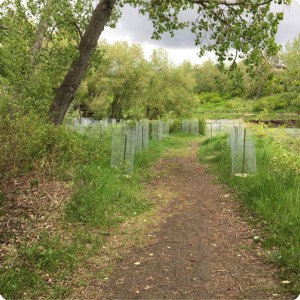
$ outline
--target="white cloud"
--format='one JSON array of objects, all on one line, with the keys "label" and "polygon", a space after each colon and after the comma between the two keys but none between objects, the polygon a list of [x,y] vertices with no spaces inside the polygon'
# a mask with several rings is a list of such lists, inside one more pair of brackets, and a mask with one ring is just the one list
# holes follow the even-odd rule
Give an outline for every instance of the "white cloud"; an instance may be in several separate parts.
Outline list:
[{"label": "white cloud", "polygon": [[[171,38],[168,34],[164,34],[160,41],[151,40],[151,35],[153,30],[151,22],[145,16],[139,15],[136,9],[126,6],[124,9],[123,16],[119,21],[115,30],[108,28],[105,29],[101,37],[106,39],[110,43],[117,41],[126,41],[131,44],[134,43],[139,43],[143,47],[146,59],[149,58],[153,50],[160,47],[166,49],[169,54],[169,58],[177,65],[181,63],[185,60],[189,60],[194,64],[200,64],[205,60],[209,58],[215,60],[215,56],[212,54],[208,54],[200,59],[197,54],[199,50],[194,44],[194,36],[189,29],[182,30],[175,33],[175,37]],[[289,7],[277,6],[276,11],[284,11],[284,20],[280,23],[278,33],[276,37],[278,43],[285,45],[288,41],[292,41],[300,32],[300,0],[294,0]],[[191,19],[195,17],[194,12],[186,12]]]},{"label": "white cloud", "polygon": [[[169,58],[170,62],[176,64],[174,65],[178,65],[185,61],[189,61],[193,64],[201,64],[205,61],[209,59],[215,60],[215,56],[213,54],[209,53],[203,57],[200,58],[198,55],[198,49],[196,48],[188,48],[182,49],[174,48],[170,48],[166,47],[168,48],[164,48],[168,53]],[[143,47],[145,58],[149,60],[153,51],[154,50],[159,48],[160,47],[153,44],[145,42],[146,43],[141,43],[142,48]]]}]

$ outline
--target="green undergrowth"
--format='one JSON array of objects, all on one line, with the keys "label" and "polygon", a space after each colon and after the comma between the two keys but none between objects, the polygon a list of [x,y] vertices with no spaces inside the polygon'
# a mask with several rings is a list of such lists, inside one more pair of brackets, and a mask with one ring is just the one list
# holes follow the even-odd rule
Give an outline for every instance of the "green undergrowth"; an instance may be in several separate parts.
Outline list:
[{"label": "green undergrowth", "polygon": [[[140,183],[151,179],[151,167],[156,160],[163,155],[165,151],[171,148],[177,148],[183,145],[191,138],[179,134],[173,135],[161,142],[156,142],[150,141],[149,150],[135,156],[134,175],[125,175],[122,170],[110,168],[110,149],[108,148],[98,160],[94,160],[90,163],[81,167],[78,174],[78,181],[79,187],[77,192],[66,207],[66,218],[71,221],[80,222],[94,226],[110,226],[121,221],[126,217],[141,213],[152,206],[143,195],[143,185]],[[90,141],[96,143],[95,148],[98,149],[97,141]]]},{"label": "green undergrowth", "polygon": [[265,120],[282,120],[297,119],[300,109],[300,96],[294,92],[286,92],[256,99],[248,99],[245,97],[234,97],[232,98],[222,97],[218,94],[210,93],[199,95],[200,103],[196,112],[199,116],[203,116],[207,119],[229,119],[242,118],[245,120],[261,120],[263,116]]},{"label": "green undergrowth", "polygon": [[[72,148],[79,151],[73,161],[70,156],[69,164],[64,165],[64,172],[60,172],[69,176],[59,176],[68,180],[72,179],[75,189],[74,194],[64,207],[58,223],[54,225],[55,230],[42,230],[35,239],[30,235],[10,246],[10,250],[0,270],[0,293],[5,299],[38,298],[45,298],[54,299],[63,298],[70,294],[74,285],[72,274],[92,256],[99,252],[113,228],[117,229],[120,223],[151,209],[153,205],[147,198],[143,184],[152,178],[152,167],[155,161],[172,149],[178,149],[196,138],[177,134],[172,135],[161,142],[150,141],[149,150],[137,155],[135,159],[134,174],[130,176],[119,170],[110,167],[111,151],[111,133],[108,132],[100,138],[98,135],[83,136],[69,132],[70,136],[74,136],[74,143],[78,144]],[[69,137],[70,144],[73,137]],[[85,284],[84,280],[81,284]]]},{"label": "green undergrowth", "polygon": [[[0,121],[0,150],[1,154],[0,165],[0,185],[14,178],[26,175],[31,172],[39,173],[56,177],[65,176],[72,171],[70,167],[70,161],[74,166],[84,160],[85,152],[85,141],[79,136],[68,130],[63,126],[55,126],[32,113],[27,115],[18,115],[14,117],[9,116],[3,117]],[[0,113],[2,113],[1,108],[0,104]]]},{"label": "green undergrowth", "polygon": [[283,279],[289,278],[291,282],[287,287],[292,291],[296,293],[300,293],[300,190],[300,160],[299,155],[292,152],[284,145],[280,143],[280,139],[263,136],[256,139],[257,171],[255,175],[243,178],[231,175],[231,161],[230,150],[227,144],[227,138],[223,136],[204,141],[200,148],[199,157],[201,161],[209,163],[212,172],[217,173],[220,180],[229,186],[243,203],[249,211],[251,216],[255,216],[256,221],[260,222],[265,230],[265,235],[262,240],[262,244],[266,250],[267,259],[281,267]]}]

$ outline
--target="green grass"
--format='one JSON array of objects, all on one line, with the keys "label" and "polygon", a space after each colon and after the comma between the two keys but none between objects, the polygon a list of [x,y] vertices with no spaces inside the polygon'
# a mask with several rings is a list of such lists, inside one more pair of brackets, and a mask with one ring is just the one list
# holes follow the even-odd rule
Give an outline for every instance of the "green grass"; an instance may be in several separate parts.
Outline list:
[{"label": "green grass", "polygon": [[299,156],[290,153],[285,147],[281,146],[275,141],[267,137],[263,137],[257,140],[257,172],[254,176],[242,178],[231,175],[231,166],[230,151],[227,146],[226,137],[207,140],[203,143],[199,153],[200,160],[211,164],[211,170],[218,174],[220,180],[228,185],[242,201],[252,214],[256,216],[257,221],[262,221],[266,230],[263,245],[265,246],[268,259],[288,271],[282,275],[291,277],[291,288],[296,293],[300,293],[300,179],[300,169],[295,168],[296,165],[300,166]]},{"label": "green grass", "polygon": [[95,159],[80,171],[80,186],[77,192],[68,204],[66,208],[66,215],[68,220],[77,221],[94,226],[98,225],[103,226],[110,226],[123,220],[124,217],[141,213],[151,207],[151,203],[144,199],[141,191],[144,187],[139,183],[150,177],[150,168],[154,161],[160,157],[167,149],[179,147],[185,143],[188,138],[187,136],[184,140],[183,135],[177,134],[170,137],[162,142],[156,142],[150,141],[149,150],[135,156],[134,173],[132,176],[126,175],[120,170],[113,169],[109,166],[110,160],[110,151],[109,146],[98,161]]},{"label": "green grass", "polygon": [[100,138],[94,132],[89,136],[78,136],[75,141],[81,140],[81,151],[76,159],[76,165],[72,167],[72,177],[76,186],[76,191],[72,197],[65,206],[60,224],[57,224],[58,231],[52,232],[41,231],[38,240],[25,239],[22,243],[16,243],[13,253],[9,255],[0,270],[0,294],[7,299],[32,298],[47,298],[52,299],[63,298],[70,294],[72,285],[69,279],[78,266],[84,264],[87,260],[101,249],[112,227],[116,227],[119,223],[134,217],[150,209],[154,205],[145,197],[143,182],[151,180],[152,174],[151,167],[157,159],[171,149],[177,149],[196,139],[193,137],[187,137],[181,134],[175,134],[161,142],[150,141],[149,150],[136,156],[133,176],[126,176],[120,170],[116,170],[110,167],[110,155],[111,136],[109,132]]},{"label": "green grass", "polygon": [[[201,116],[207,119],[233,119],[242,118],[246,120],[257,119],[263,118],[267,120],[276,120],[280,119],[284,120],[293,118],[297,118],[297,114],[299,114],[299,107],[288,102],[281,106],[280,105],[283,100],[281,102],[277,99],[288,97],[290,93],[283,93],[275,96],[258,99],[248,99],[236,97],[237,98],[226,99],[219,97],[217,102],[212,101],[208,101],[200,104],[195,114],[197,116]],[[275,98],[279,103],[277,106],[274,104]]]},{"label": "green grass", "polygon": [[207,102],[199,105],[197,111],[197,115],[201,116],[205,116],[205,118],[215,119],[234,118],[240,118],[244,114],[252,113],[252,109],[253,101],[240,98],[235,98],[231,99],[223,99],[222,101],[214,103],[215,102]]},{"label": "green grass", "polygon": [[77,262],[76,255],[83,246],[76,241],[64,241],[61,234],[50,235],[46,232],[41,232],[39,240],[32,243],[21,243],[16,249],[15,257],[9,261],[6,261],[0,272],[0,281],[1,295],[7,299],[32,298],[39,297],[42,295],[53,298],[64,296],[63,291],[59,282],[63,282],[76,266]]}]

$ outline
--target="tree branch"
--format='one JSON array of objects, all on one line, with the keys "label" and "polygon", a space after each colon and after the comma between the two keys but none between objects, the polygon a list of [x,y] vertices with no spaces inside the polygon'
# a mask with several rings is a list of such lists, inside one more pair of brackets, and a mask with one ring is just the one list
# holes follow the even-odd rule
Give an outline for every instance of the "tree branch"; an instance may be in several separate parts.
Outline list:
[{"label": "tree branch", "polygon": [[[247,2],[245,1],[232,1],[232,2],[225,0],[220,0],[216,2],[218,3],[216,4],[230,6],[236,6],[243,5]],[[211,0],[187,0],[195,4],[207,4],[211,3]],[[257,6],[262,6],[268,4],[272,2],[272,0],[267,0],[261,3],[257,4]]]},{"label": "tree branch", "polygon": [[83,35],[80,28],[74,20],[73,22],[70,22],[75,26],[77,33],[78,31],[78,33],[80,37],[80,39],[81,39]]}]

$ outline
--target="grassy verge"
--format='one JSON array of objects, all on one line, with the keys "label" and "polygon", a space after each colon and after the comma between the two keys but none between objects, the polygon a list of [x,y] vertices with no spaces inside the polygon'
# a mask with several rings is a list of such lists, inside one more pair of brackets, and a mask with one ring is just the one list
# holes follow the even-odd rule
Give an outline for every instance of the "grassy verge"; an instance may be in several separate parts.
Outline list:
[{"label": "grassy verge", "polygon": [[274,139],[264,136],[259,138],[256,143],[257,159],[257,172],[254,176],[242,178],[231,175],[231,167],[230,150],[227,145],[226,137],[222,137],[216,138],[203,142],[199,155],[201,161],[208,162],[211,166],[211,170],[218,174],[220,180],[228,185],[249,210],[251,215],[262,224],[265,231],[265,235],[262,239],[262,245],[265,247],[268,260],[280,266],[283,271],[283,279],[289,278],[290,282],[287,287],[296,293],[300,292],[300,191],[300,162],[298,154],[294,154]]},{"label": "grassy verge", "polygon": [[297,119],[299,116],[299,104],[295,102],[296,100],[291,100],[284,99],[291,97],[293,93],[283,93],[275,96],[265,97],[258,100],[241,98],[222,99],[220,96],[216,98],[204,100],[199,106],[196,112],[197,115],[204,117],[207,119],[237,119],[242,118],[245,120],[284,120]]},{"label": "grassy verge", "polygon": [[[32,298],[63,298],[70,294],[74,286],[73,274],[77,272],[92,256],[99,252],[113,228],[118,228],[119,223],[135,218],[150,210],[153,205],[146,197],[142,183],[152,178],[151,167],[155,161],[170,149],[178,149],[192,139],[179,134],[171,136],[162,142],[154,142],[150,141],[149,150],[141,155],[137,155],[135,161],[135,171],[133,176],[125,176],[120,171],[110,168],[110,145],[111,137],[109,133],[100,139],[96,137],[76,137],[76,143],[81,142],[81,151],[78,155],[82,158],[76,160],[76,166],[71,167],[72,173],[69,177],[73,178],[73,184],[75,192],[72,197],[59,212],[54,225],[49,219],[49,229],[43,229],[34,236],[30,233],[22,239],[10,244],[7,254],[0,271],[0,294],[7,299]],[[76,284],[86,284],[79,279]]]}]

